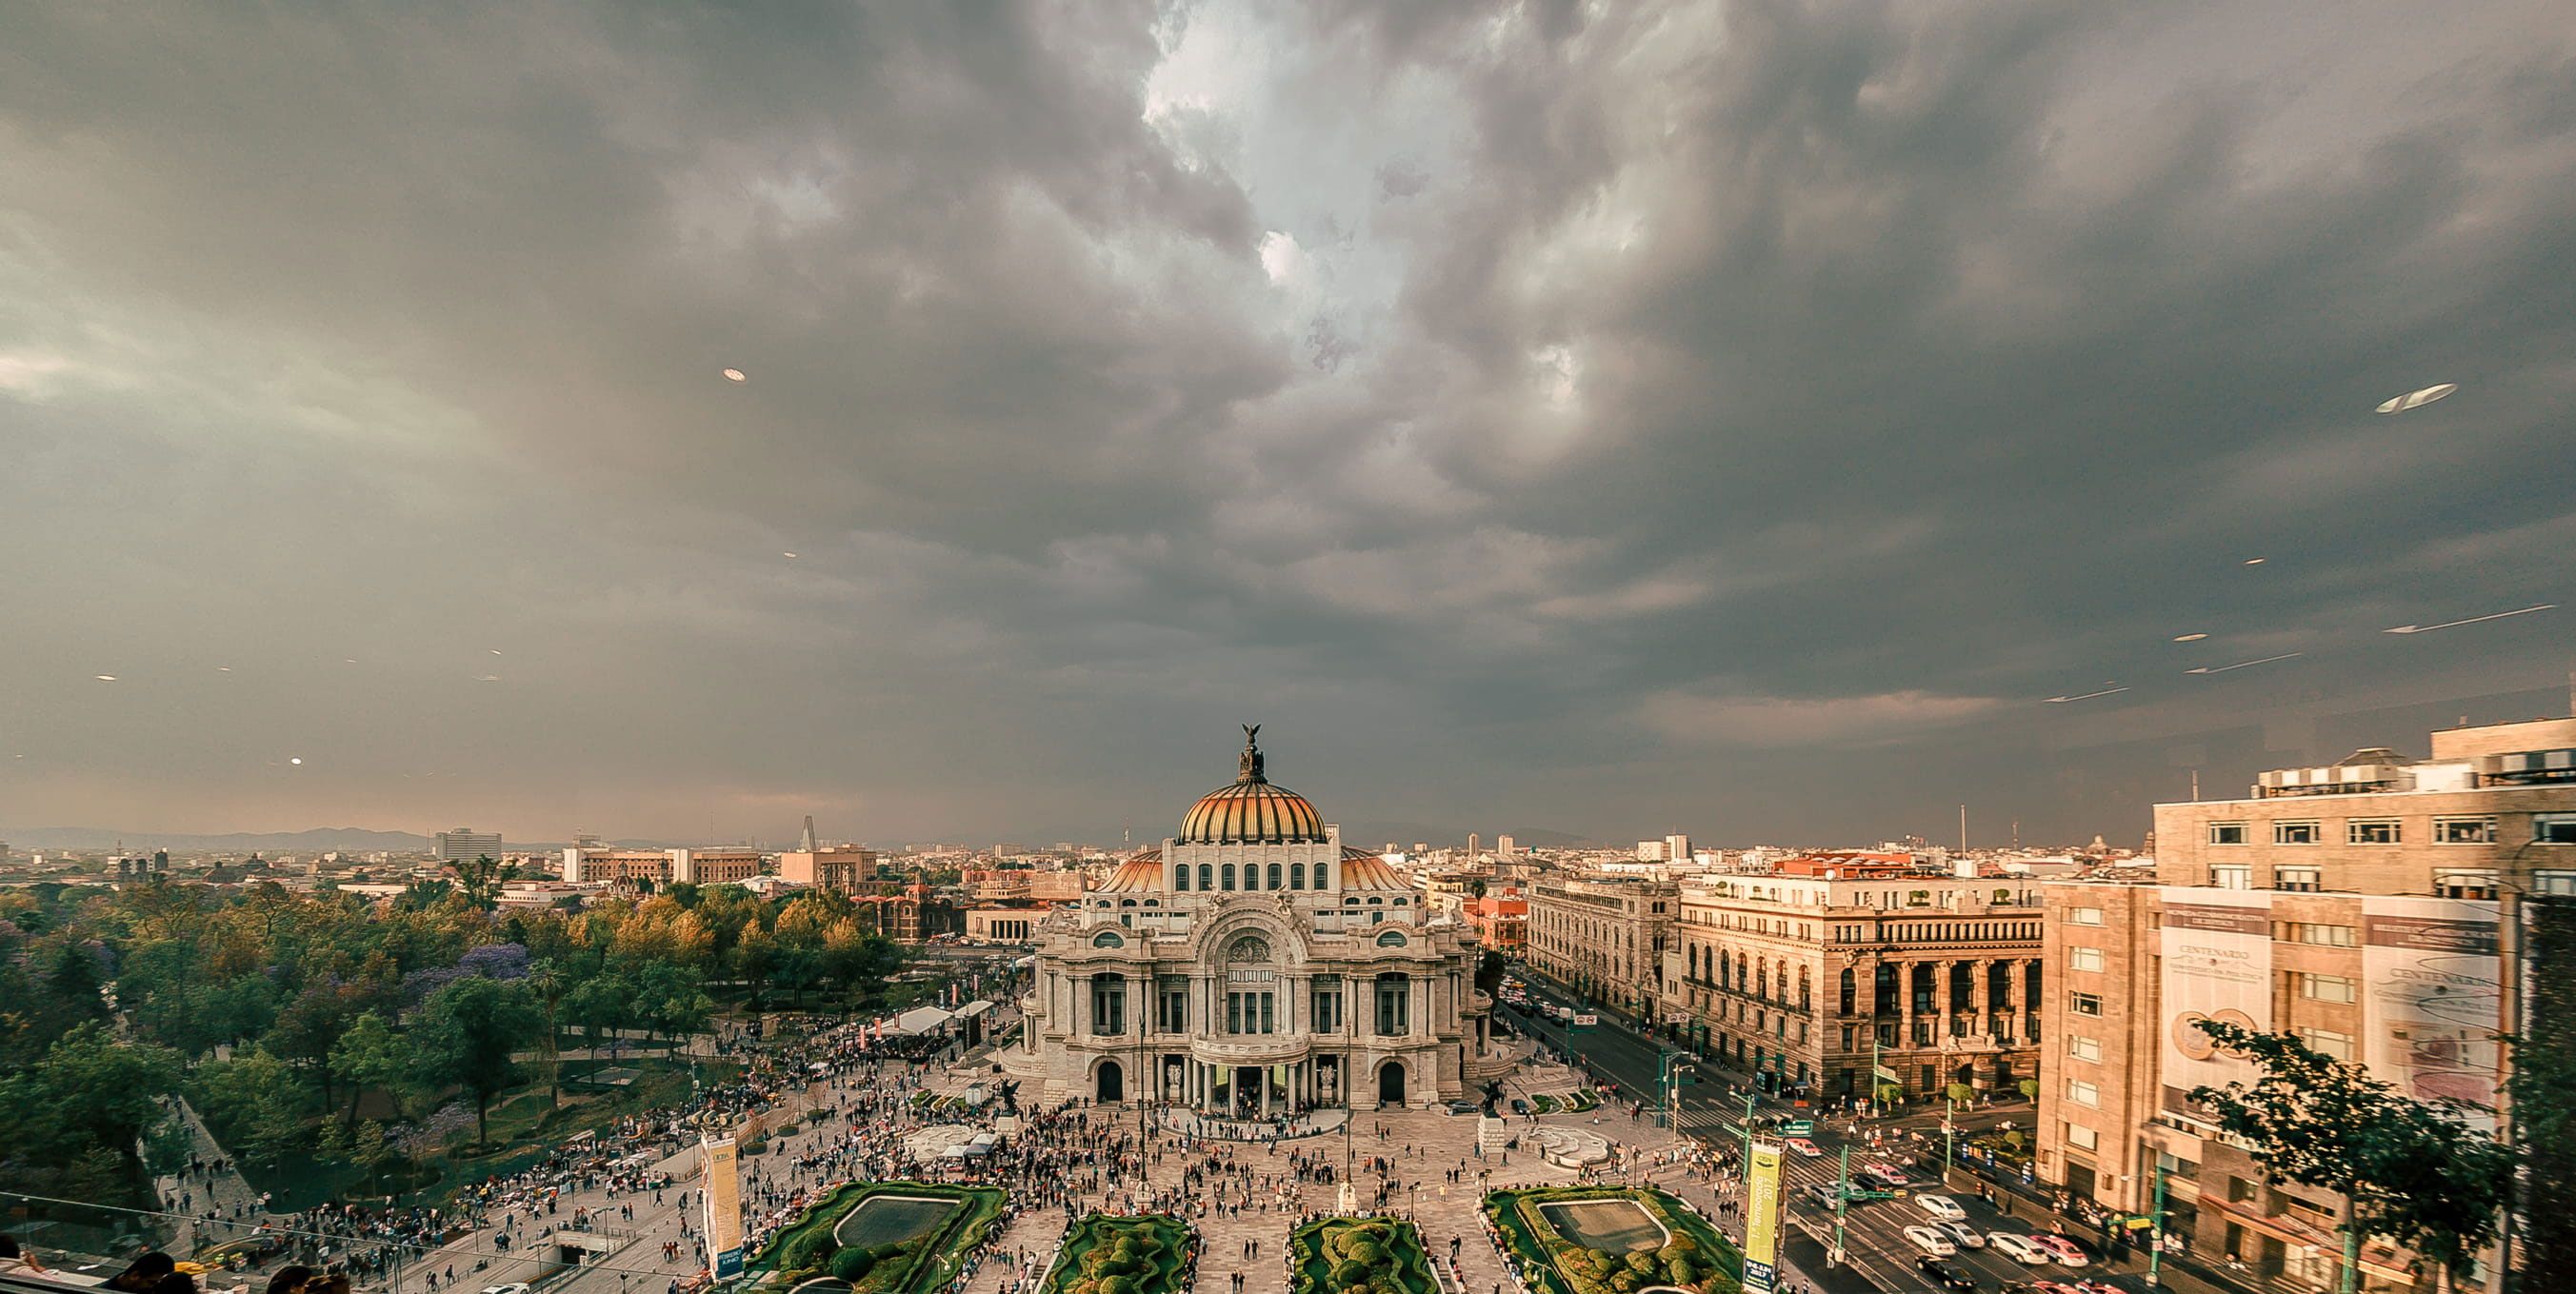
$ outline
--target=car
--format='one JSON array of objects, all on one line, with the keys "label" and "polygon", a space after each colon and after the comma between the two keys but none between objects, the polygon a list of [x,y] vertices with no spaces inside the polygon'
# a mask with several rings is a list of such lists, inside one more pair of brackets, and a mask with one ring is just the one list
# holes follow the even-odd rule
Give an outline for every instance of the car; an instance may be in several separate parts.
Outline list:
[{"label": "car", "polygon": [[1866,1170],[1892,1186],[1903,1186],[1909,1184],[1910,1177],[1900,1169],[1890,1164],[1882,1162],[1872,1162],[1866,1165]]},{"label": "car", "polygon": [[1987,1244],[1986,1235],[1965,1221],[1948,1221],[1934,1224],[1963,1248],[1984,1248]]},{"label": "car", "polygon": [[2091,1262],[2091,1255],[2078,1244],[2062,1236],[2051,1234],[2036,1234],[2030,1239],[2048,1253],[2058,1264],[2073,1267],[2085,1266]]},{"label": "car", "polygon": [[481,1294],[529,1294],[530,1286],[525,1283],[509,1283],[482,1288]]},{"label": "car", "polygon": [[1934,1194],[1925,1194],[1914,1197],[1914,1201],[1921,1210],[1939,1222],[1957,1222],[1965,1219],[1967,1213],[1956,1201],[1946,1195]]},{"label": "car", "polygon": [[1450,1101],[1446,1107],[1448,1113],[1453,1116],[1477,1113],[1480,1108],[1478,1104],[1473,1101]]},{"label": "car", "polygon": [[1950,1257],[1956,1255],[1957,1249],[1947,1236],[1931,1227],[1918,1225],[1902,1228],[1902,1234],[1914,1246],[1935,1257]]},{"label": "car", "polygon": [[1978,1287],[1974,1279],[1962,1270],[1947,1263],[1936,1257],[1926,1255],[1917,1259],[1915,1266],[1939,1289],[1958,1291],[1975,1291]]},{"label": "car", "polygon": [[1812,1185],[1805,1189],[1805,1194],[1818,1208],[1833,1209],[1846,1198],[1835,1183],[1828,1182]]},{"label": "car", "polygon": [[1892,1180],[1870,1167],[1852,1172],[1851,1177],[1854,1182],[1871,1189],[1893,1192],[1904,1184],[1901,1180]]},{"label": "car", "polygon": [[1530,1104],[1525,1098],[1513,1097],[1509,1103],[1512,1114],[1526,1116],[1530,1111]]},{"label": "car", "polygon": [[2004,1231],[1991,1231],[1988,1236],[1990,1248],[2028,1266],[2048,1266],[2054,1261],[2053,1256],[2045,1249],[2034,1243],[2029,1235]]},{"label": "car", "polygon": [[1790,1151],[1805,1157],[1811,1158],[1822,1157],[1823,1151],[1812,1140],[1802,1137],[1791,1137],[1784,1140],[1784,1144]]}]

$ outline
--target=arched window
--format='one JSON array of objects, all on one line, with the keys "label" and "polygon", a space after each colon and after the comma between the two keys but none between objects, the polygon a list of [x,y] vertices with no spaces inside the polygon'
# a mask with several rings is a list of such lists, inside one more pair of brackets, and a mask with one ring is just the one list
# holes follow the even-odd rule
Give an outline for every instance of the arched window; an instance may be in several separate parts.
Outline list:
[{"label": "arched window", "polygon": [[1203,892],[1212,888],[1212,868],[1210,864],[1203,863],[1198,865],[1197,888]]},{"label": "arched window", "polygon": [[1401,947],[1405,945],[1407,939],[1401,930],[1389,929],[1379,934],[1376,938],[1377,945],[1384,947]]},{"label": "arched window", "polygon": [[1123,946],[1124,940],[1122,936],[1116,932],[1104,930],[1097,934],[1092,941],[1093,947],[1114,948]]},{"label": "arched window", "polygon": [[1810,973],[1807,967],[1801,966],[1798,973],[1798,1006],[1802,1011],[1810,1007]]},{"label": "arched window", "polygon": [[1137,906],[1136,900],[1132,899],[1123,899],[1119,901],[1119,906],[1123,908],[1133,908]]},{"label": "arched window", "polygon": [[1172,883],[1174,891],[1188,891],[1189,872],[1186,864],[1175,864]]},{"label": "arched window", "polygon": [[1850,1015],[1855,1013],[1856,1003],[1856,975],[1852,968],[1847,967],[1841,971],[1839,979],[1839,1009],[1841,1014]]},{"label": "arched window", "polygon": [[1305,864],[1299,862],[1290,864],[1289,874],[1290,878],[1290,890],[1303,890],[1305,886]]},{"label": "arched window", "polygon": [[1267,872],[1267,888],[1274,891],[1281,889],[1283,869],[1281,864],[1274,862],[1268,865]]},{"label": "arched window", "polygon": [[1330,888],[1329,871],[1329,863],[1319,862],[1315,864],[1314,881],[1314,888],[1321,890]]},{"label": "arched window", "polygon": [[1220,873],[1221,883],[1221,889],[1225,891],[1234,891],[1236,887],[1236,868],[1234,864],[1228,863],[1223,865]]}]

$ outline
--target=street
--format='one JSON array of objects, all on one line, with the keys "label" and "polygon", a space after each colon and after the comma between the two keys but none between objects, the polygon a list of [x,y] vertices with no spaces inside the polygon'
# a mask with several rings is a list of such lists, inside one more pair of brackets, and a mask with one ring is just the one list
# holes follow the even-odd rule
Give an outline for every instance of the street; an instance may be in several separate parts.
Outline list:
[{"label": "street", "polygon": [[[1901,1231],[1932,1221],[1911,1199],[1927,1191],[1945,1193],[1962,1206],[1977,1231],[2045,1232],[2047,1220],[2032,1224],[2033,1205],[2003,1197],[2004,1211],[1984,1204],[1966,1173],[1953,1178],[1963,1188],[1945,1192],[1940,1185],[1943,1149],[1936,1114],[1859,1121],[1826,1118],[1777,1098],[1758,1098],[1753,1108],[1757,1115],[1813,1119],[1817,1157],[1789,1154],[1782,1171],[1790,1265],[1799,1277],[1835,1294],[1933,1289],[1915,1263],[1923,1253]],[[1588,1067],[1627,1099],[1646,1102],[1645,1119],[1654,1119],[1663,1057],[1676,1051],[1604,1013],[1598,1025],[1572,1028],[1498,1001],[1496,1008],[1511,1024]],[[1680,1084],[1677,1127],[1688,1137],[1741,1150],[1750,1076],[1697,1057],[1700,1081]],[[1838,1182],[1846,1145],[1854,1173],[1873,1162],[1898,1166],[1911,1179],[1904,1198],[1849,1203],[1842,1219],[1845,1262],[1828,1268],[1825,1254],[1835,1235],[1835,1211],[1809,1194],[1812,1188]],[[2116,1275],[2097,1264],[2083,1269],[2026,1266],[1990,1248],[1963,1249],[1946,1260],[1990,1290],[2029,1280],[2101,1279],[2123,1290],[2144,1290],[2143,1279]],[[1521,971],[1533,1003],[1578,1006],[1581,999],[1531,972]],[[1960,1117],[1961,1136],[1990,1129],[2005,1119],[2029,1120],[2026,1105],[2006,1111],[1985,1111]],[[1873,1126],[1881,1131],[1883,1149],[1873,1151],[1867,1137]],[[1606,1117],[1627,1118],[1624,1110],[1605,1105]],[[1740,1239],[1741,1217],[1726,1219]]]}]

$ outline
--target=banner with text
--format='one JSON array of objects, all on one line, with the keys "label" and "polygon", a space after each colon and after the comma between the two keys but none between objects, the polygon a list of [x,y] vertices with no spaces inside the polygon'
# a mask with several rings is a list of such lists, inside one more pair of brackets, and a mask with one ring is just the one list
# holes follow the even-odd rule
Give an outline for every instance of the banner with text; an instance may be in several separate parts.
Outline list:
[{"label": "banner with text", "polygon": [[[2162,887],[2160,1046],[2164,1109],[2189,1113],[2188,1091],[2197,1086],[2252,1080],[2254,1067],[2221,1053],[2199,1024],[2208,1019],[2256,1030],[2271,1029],[2271,937],[2268,893],[2193,887]],[[2070,940],[2081,933],[2069,927]]]},{"label": "banner with text", "polygon": [[702,1143],[703,1187],[701,1195],[705,1215],[703,1232],[715,1277],[722,1279],[740,1275],[743,1269],[743,1235],[737,1146],[733,1137],[707,1138]]},{"label": "banner with text", "polygon": [[1771,1294],[1777,1283],[1782,1146],[1774,1143],[1755,1143],[1746,1178],[1746,1234],[1743,1289],[1750,1294]]},{"label": "banner with text", "polygon": [[2371,895],[2362,899],[2366,1042],[2362,1056],[2373,1074],[2416,1100],[2461,1102],[2478,1127],[2493,1128],[2501,1075],[2497,1033],[2509,1026],[2502,1011],[2497,902]]}]

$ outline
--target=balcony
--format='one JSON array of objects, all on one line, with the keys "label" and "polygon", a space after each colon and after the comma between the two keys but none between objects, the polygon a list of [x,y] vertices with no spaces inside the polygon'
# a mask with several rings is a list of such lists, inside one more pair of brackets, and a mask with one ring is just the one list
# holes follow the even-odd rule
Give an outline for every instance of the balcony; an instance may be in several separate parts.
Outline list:
[{"label": "balcony", "polygon": [[1193,1040],[1190,1054],[1203,1063],[1225,1066],[1282,1063],[1305,1059],[1309,1050],[1309,1040],[1303,1035],[1282,1033],[1269,1035],[1231,1035]]}]

